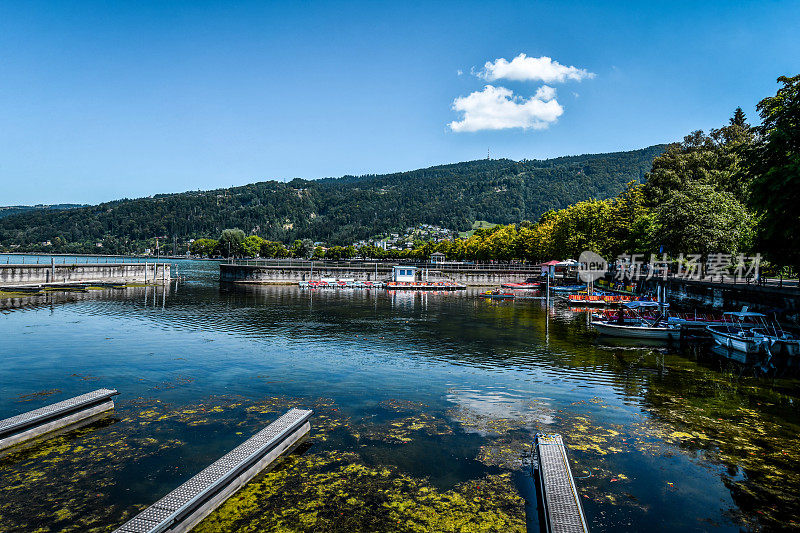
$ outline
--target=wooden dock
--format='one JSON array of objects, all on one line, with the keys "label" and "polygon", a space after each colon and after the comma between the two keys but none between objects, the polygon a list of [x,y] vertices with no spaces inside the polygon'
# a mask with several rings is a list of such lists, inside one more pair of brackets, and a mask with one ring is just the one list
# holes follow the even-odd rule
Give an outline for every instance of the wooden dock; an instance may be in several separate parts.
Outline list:
[{"label": "wooden dock", "polygon": [[292,409],[202,471],[118,528],[115,533],[139,533],[184,532],[190,530],[255,476],[272,463],[282,454],[296,445],[310,430],[311,410]]},{"label": "wooden dock", "polygon": [[8,418],[0,421],[0,450],[4,449],[34,438],[45,436],[52,432],[66,428],[95,417],[113,409],[114,405],[112,397],[118,394],[117,390],[109,389],[99,389],[94,391],[53,404]]},{"label": "wooden dock", "polygon": [[536,471],[537,488],[541,513],[543,531],[557,533],[587,533],[588,529],[581,502],[574,481],[563,441],[560,435],[554,434],[536,434],[534,441],[534,467]]}]

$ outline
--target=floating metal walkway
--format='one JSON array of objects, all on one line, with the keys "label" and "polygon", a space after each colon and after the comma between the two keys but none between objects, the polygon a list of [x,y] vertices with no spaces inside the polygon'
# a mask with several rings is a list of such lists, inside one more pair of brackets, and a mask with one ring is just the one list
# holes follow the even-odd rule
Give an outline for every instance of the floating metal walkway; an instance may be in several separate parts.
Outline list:
[{"label": "floating metal walkway", "polygon": [[534,467],[537,472],[538,491],[543,520],[542,527],[544,531],[556,533],[588,533],[588,528],[579,497],[574,481],[563,441],[559,434],[536,434],[534,441]]},{"label": "floating metal walkway", "polygon": [[116,390],[108,389],[100,389],[73,398],[5,419],[0,421],[0,450],[69,426],[104,413],[114,408],[112,397],[119,394]]},{"label": "floating metal walkway", "polygon": [[114,533],[139,533],[182,532],[190,530],[246,483],[294,445],[310,431],[311,410],[292,409],[173,491],[120,527]]}]

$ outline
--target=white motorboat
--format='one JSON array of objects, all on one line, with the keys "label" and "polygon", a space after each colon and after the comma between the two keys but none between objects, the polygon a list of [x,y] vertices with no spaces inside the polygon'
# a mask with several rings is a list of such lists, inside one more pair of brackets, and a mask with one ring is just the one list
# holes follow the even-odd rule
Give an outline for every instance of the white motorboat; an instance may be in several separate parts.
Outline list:
[{"label": "white motorboat", "polygon": [[[666,317],[661,310],[669,305],[650,301],[633,301],[625,304],[623,308],[630,313],[627,317],[621,312],[617,320],[596,320],[591,322],[592,326],[601,334],[610,336],[628,338],[662,340],[679,340],[681,331],[680,327],[666,322]],[[659,308],[658,314],[653,318],[644,318],[639,311],[646,309],[653,310]]]},{"label": "white motorboat", "polygon": [[617,337],[662,340],[678,340],[680,336],[680,328],[672,325],[664,324],[664,323],[654,326],[647,325],[617,324],[599,321],[590,322],[600,334]]},{"label": "white motorboat", "polygon": [[759,353],[763,351],[771,354],[800,355],[800,339],[783,331],[777,323],[772,324],[768,323],[764,314],[753,312],[744,308],[739,312],[727,312],[723,314],[726,320],[725,325],[714,325],[705,327],[716,344],[725,348],[749,354]]}]

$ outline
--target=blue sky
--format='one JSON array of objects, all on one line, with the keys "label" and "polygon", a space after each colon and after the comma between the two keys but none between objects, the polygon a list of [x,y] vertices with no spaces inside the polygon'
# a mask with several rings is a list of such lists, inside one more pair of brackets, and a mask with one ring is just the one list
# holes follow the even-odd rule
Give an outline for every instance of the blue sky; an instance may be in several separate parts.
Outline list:
[{"label": "blue sky", "polygon": [[800,2],[637,2],[433,2],[175,2],[2,2],[0,10],[0,205],[71,202],[94,203],[118,198],[237,185],[268,179],[308,178],[397,171],[486,157],[532,158],[633,149],[680,139],[689,131],[721,126],[739,104],[754,121],[756,101],[775,92],[777,76],[800,73]]}]

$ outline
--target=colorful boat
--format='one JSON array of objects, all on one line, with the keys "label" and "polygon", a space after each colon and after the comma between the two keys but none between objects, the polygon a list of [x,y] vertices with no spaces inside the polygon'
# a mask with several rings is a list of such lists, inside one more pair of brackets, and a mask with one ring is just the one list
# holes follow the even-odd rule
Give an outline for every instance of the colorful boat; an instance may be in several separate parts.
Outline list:
[{"label": "colorful boat", "polygon": [[588,289],[586,285],[570,285],[568,286],[551,286],[550,289],[551,291],[559,293],[576,293],[580,291],[584,291]]},{"label": "colorful boat", "polygon": [[388,281],[384,285],[387,290],[414,290],[439,291],[462,290],[466,290],[466,285],[460,284],[450,281],[423,281],[407,282]]},{"label": "colorful boat", "polygon": [[516,298],[516,294],[508,292],[503,292],[496,290],[491,290],[477,295],[482,298],[497,299],[512,299]]},{"label": "colorful boat", "polygon": [[500,286],[504,288],[516,290],[535,290],[541,288],[541,283],[537,282],[526,282],[524,283],[505,283]]}]

